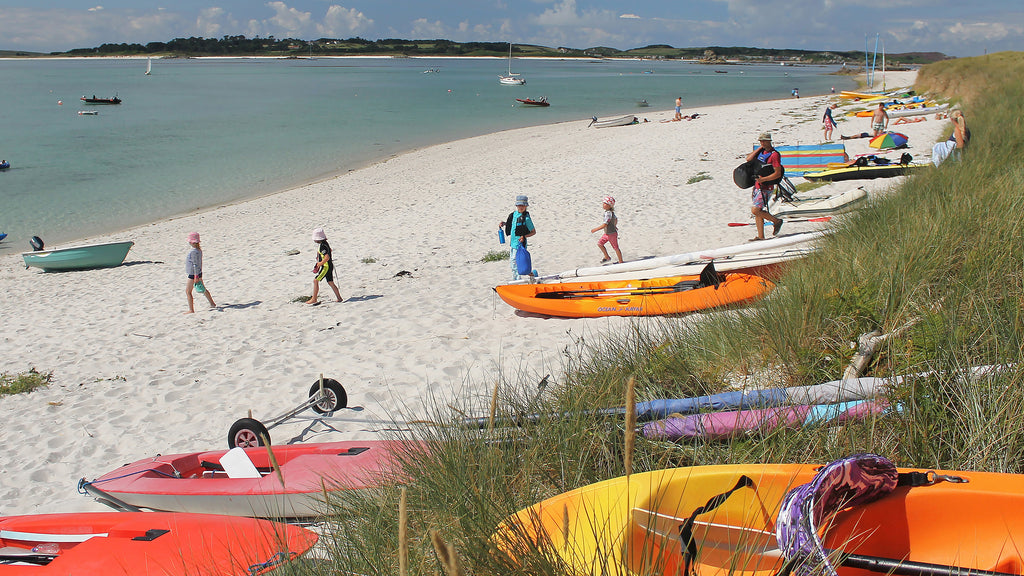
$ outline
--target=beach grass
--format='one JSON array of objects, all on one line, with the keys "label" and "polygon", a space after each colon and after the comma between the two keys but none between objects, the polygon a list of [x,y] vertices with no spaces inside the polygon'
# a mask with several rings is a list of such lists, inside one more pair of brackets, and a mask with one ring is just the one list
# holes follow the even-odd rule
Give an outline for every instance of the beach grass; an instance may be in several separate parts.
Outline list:
[{"label": "beach grass", "polygon": [[482,262],[493,262],[507,260],[509,257],[509,250],[491,250],[486,253],[480,260]]},{"label": "beach grass", "polygon": [[4,374],[0,374],[0,396],[12,395],[31,392],[39,388],[49,385],[52,377],[52,373],[41,373],[31,368],[28,372],[21,373],[14,375]]}]

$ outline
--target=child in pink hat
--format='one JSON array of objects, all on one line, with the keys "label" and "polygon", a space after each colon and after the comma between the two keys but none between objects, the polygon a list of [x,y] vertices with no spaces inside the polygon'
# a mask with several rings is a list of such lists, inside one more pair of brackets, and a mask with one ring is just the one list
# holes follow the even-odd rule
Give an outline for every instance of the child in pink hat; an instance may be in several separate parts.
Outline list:
[{"label": "child in pink hat", "polygon": [[615,200],[612,196],[606,196],[602,201],[602,206],[605,211],[603,224],[591,230],[592,234],[601,230],[605,231],[598,241],[598,246],[603,255],[601,262],[603,265],[611,260],[605,244],[610,243],[616,254],[618,263],[623,263],[623,259],[618,245],[617,232],[617,217],[614,212]]},{"label": "child in pink hat", "polygon": [[202,273],[202,251],[200,245],[200,236],[198,232],[192,232],[188,234],[187,241],[192,247],[187,256],[186,261],[186,273],[188,277],[186,288],[186,293],[188,305],[188,311],[185,313],[194,313],[194,307],[193,290],[202,294],[205,296],[211,308],[215,308],[216,306],[211,294],[206,288],[203,282]]}]

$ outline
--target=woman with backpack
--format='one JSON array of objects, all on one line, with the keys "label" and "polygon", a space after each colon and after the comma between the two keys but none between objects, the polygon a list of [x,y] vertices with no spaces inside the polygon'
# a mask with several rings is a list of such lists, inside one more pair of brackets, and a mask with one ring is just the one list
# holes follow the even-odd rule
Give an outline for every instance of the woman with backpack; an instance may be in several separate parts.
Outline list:
[{"label": "woman with backpack", "polygon": [[781,154],[772,147],[772,135],[768,132],[763,132],[758,138],[760,147],[751,152],[746,158],[747,163],[757,158],[762,167],[755,179],[752,191],[752,204],[751,211],[755,218],[757,234],[751,241],[757,241],[764,240],[764,221],[767,220],[773,223],[773,236],[778,236],[784,221],[768,213],[767,207],[775,185],[781,180],[784,172],[781,162]]}]

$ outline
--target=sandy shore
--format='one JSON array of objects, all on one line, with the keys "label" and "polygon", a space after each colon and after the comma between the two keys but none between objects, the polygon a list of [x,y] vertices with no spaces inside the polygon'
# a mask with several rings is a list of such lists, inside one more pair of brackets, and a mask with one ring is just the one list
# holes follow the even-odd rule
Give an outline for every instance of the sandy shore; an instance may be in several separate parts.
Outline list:
[{"label": "sandy shore", "polygon": [[[519,316],[490,290],[510,277],[507,262],[480,262],[488,251],[497,250],[496,225],[511,211],[514,195],[528,194],[538,235],[530,242],[536,268],[543,274],[598,264],[597,235],[588,231],[602,222],[601,197],[616,196],[621,246],[626,260],[742,243],[752,235],[752,227],[728,227],[726,223],[749,221],[749,192],[733,185],[731,173],[762,130],[772,130],[777,145],[821,143],[820,117],[829,97],[805,98],[684,110],[701,114],[694,121],[666,122],[672,111],[643,111],[647,124],[603,129],[588,128],[588,120],[497,133],[415,151],[327,181],[250,201],[88,240],[94,242],[130,239],[136,243],[123,267],[57,274],[24,269],[18,247],[0,244],[0,306],[4,315],[0,371],[10,374],[34,369],[53,373],[53,385],[33,393],[2,398],[0,514],[105,509],[74,489],[79,477],[91,478],[145,456],[225,447],[229,426],[252,409],[254,417],[267,420],[301,402],[320,373],[339,380],[348,389],[350,409],[331,421],[303,419],[271,429],[274,443],[375,438],[381,426],[368,421],[424,417],[432,398],[478,397],[483,406],[496,378],[537,380],[562,374],[564,352],[628,325],[631,319],[562,320]],[[318,307],[295,302],[311,293],[314,247],[309,232],[324,226],[341,273],[338,282],[346,301],[336,304],[324,285]],[[195,315],[185,315],[184,260],[187,232],[202,233],[206,283],[220,307],[209,311],[200,297]],[[924,161],[948,121],[930,120],[892,127],[909,135],[915,160]],[[869,119],[841,117],[835,137],[869,130]],[[892,185],[892,179],[832,185],[837,192],[862,185],[875,194]],[[910,86],[914,73],[891,74],[889,86]],[[865,139],[845,141],[851,155],[869,152]],[[817,224],[792,223],[783,232],[812,231]],[[704,173],[712,179],[686,183]]]}]

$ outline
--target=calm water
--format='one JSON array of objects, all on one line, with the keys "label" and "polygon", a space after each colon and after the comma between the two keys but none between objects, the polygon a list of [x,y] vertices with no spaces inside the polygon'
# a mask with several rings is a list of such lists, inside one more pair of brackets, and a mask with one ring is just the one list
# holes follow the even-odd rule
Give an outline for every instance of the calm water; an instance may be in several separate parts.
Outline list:
[{"label": "calm water", "polygon": [[[522,126],[670,109],[679,94],[687,107],[787,97],[796,86],[804,97],[853,88],[851,79],[829,75],[830,67],[730,66],[717,68],[676,62],[514,60],[513,69],[528,78],[526,87],[499,86],[497,78],[508,65],[501,59],[371,59],[291,60],[239,59],[153,60],[153,75],[144,75],[146,60],[0,60],[0,157],[11,161],[12,168],[0,174],[0,231],[10,234],[0,250],[28,250],[27,238],[38,234],[48,245],[120,229],[197,209],[280,190],[334,173],[344,172],[407,149]],[[542,97],[553,103],[548,109],[513,106],[515,97]],[[84,105],[80,96],[116,96],[124,101],[118,106]],[[96,110],[98,116],[79,115],[78,110]],[[641,98],[651,103],[651,108],[636,107]]]}]

